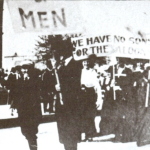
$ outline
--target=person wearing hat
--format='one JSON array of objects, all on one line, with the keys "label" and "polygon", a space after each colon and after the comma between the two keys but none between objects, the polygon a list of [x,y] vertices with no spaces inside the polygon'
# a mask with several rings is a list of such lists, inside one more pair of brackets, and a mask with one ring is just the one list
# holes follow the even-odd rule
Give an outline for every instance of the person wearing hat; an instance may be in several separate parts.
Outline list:
[{"label": "person wearing hat", "polygon": [[25,136],[29,144],[30,150],[37,150],[37,138],[36,134],[38,133],[38,126],[40,122],[42,117],[40,101],[39,96],[40,98],[40,83],[37,75],[34,68],[34,64],[26,64],[21,67],[21,75],[16,85],[17,91],[17,99],[18,103],[17,103],[16,107],[18,114],[19,126],[20,124],[22,134]]},{"label": "person wearing hat", "polygon": [[17,84],[18,80],[20,77],[20,66],[14,66],[16,67],[12,67],[9,76],[8,74],[8,79],[7,79],[5,84],[8,91],[9,97],[8,102],[10,105],[11,110],[12,108],[12,114],[11,112],[12,117],[14,115],[13,113],[16,108],[18,104],[18,99],[17,95],[18,91]]},{"label": "person wearing hat", "polygon": [[9,91],[9,103],[12,104],[15,98],[15,89],[16,77],[16,73],[15,75],[16,70],[15,67],[12,67],[9,75],[8,76],[7,82],[6,86]]},{"label": "person wearing hat", "polygon": [[[96,127],[99,126],[100,118],[99,113],[101,109],[102,103],[102,93],[98,78],[97,79],[98,74],[96,72],[94,68],[94,66],[96,59],[97,59],[95,55],[90,55],[88,59],[82,61],[83,68],[81,71],[81,80],[82,98],[81,103],[82,101],[83,111],[83,115],[82,113],[83,120],[82,118],[83,124],[82,122],[83,128],[83,136],[85,132],[85,139],[92,140],[92,138],[95,134],[101,132],[99,131],[101,130]],[[98,126],[97,124],[98,121]]]},{"label": "person wearing hat", "polygon": [[117,117],[115,131],[116,136],[115,137],[115,142],[121,141],[122,142],[129,142],[133,141],[134,128],[135,122],[135,100],[133,96],[133,72],[130,68],[131,64],[131,62],[126,62],[125,58],[124,60],[120,60],[119,65],[116,76],[116,84],[121,88],[116,91],[116,109],[115,113]]},{"label": "person wearing hat", "polygon": [[81,107],[80,103],[81,89],[80,85],[81,69],[81,62],[78,62],[73,59],[72,55],[72,51],[70,49],[70,53],[65,53],[63,56],[63,66],[62,64],[58,71],[59,79],[60,84],[56,84],[56,90],[62,94],[58,94],[59,96],[59,100],[57,100],[56,105],[56,112],[57,124],[58,130],[59,140],[64,146],[65,150],[77,150],[77,143],[81,141]]},{"label": "person wearing hat", "polygon": [[[48,60],[47,63],[47,67],[42,75],[42,93],[44,108],[44,112],[54,113],[55,107],[53,106],[54,104],[54,95],[56,90],[55,89],[55,84],[56,84],[53,68],[50,60]],[[49,108],[47,108],[48,106],[49,103]]]}]

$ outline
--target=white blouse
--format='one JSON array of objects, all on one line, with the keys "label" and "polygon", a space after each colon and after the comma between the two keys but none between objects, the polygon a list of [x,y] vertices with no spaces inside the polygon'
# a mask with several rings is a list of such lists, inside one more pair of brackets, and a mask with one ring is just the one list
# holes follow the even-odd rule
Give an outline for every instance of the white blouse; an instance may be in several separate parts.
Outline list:
[{"label": "white blouse", "polygon": [[99,81],[97,77],[97,74],[95,70],[90,68],[90,69],[83,68],[81,74],[81,85],[85,85],[85,87],[89,88],[93,87],[95,89],[95,93],[96,91],[98,98],[97,96],[97,100],[102,100],[102,94],[101,87],[99,83]]}]

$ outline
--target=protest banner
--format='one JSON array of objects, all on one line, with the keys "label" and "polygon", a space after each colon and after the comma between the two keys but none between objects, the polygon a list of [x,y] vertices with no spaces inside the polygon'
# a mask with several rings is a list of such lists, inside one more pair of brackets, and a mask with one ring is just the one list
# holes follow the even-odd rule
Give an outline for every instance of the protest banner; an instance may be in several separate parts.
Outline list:
[{"label": "protest banner", "polygon": [[[8,5],[14,30],[16,32],[40,32],[43,34],[59,34],[74,33],[81,32],[82,30],[82,22],[79,5],[73,1],[66,2],[64,1],[59,1],[39,0],[11,0],[7,0]],[[77,11],[72,11],[72,10],[76,10]]]},{"label": "protest banner", "polygon": [[131,37],[116,35],[102,35],[98,36],[84,37],[72,38],[72,42],[75,49],[75,50],[73,53],[74,59],[77,60],[87,59],[89,55],[94,54],[98,57],[108,56],[123,57],[132,58],[149,59],[150,53],[149,46],[150,48],[150,39],[148,38]]},{"label": "protest banner", "polygon": [[[131,37],[114,35],[102,35],[98,36],[84,37],[72,38],[72,43],[75,49],[73,53],[74,59],[78,61],[79,60],[87,59],[90,56],[88,55],[94,54],[98,57],[103,57],[107,56],[116,57],[138,58],[145,59],[149,59],[150,55],[150,49],[149,51],[150,43],[150,39],[148,38]],[[114,84],[113,89],[114,100],[116,100],[115,86]],[[115,77],[114,64],[113,67],[113,79],[115,82]],[[149,94],[149,92],[148,90],[147,92],[147,98]],[[149,90],[149,86],[146,88]],[[146,100],[146,106],[148,102]]]}]

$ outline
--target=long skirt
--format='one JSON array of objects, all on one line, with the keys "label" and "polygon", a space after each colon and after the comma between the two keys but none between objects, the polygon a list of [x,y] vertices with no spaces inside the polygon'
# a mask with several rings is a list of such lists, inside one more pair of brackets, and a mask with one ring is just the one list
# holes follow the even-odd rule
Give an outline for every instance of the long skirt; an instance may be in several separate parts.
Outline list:
[{"label": "long skirt", "polygon": [[137,144],[138,146],[142,146],[145,145],[150,144],[150,108],[146,109],[145,108],[145,112],[142,119],[141,120],[137,129],[136,135],[137,139]]},{"label": "long skirt", "polygon": [[119,93],[123,96],[120,96],[121,99],[118,100],[117,105],[116,114],[117,118],[116,123],[116,131],[115,129],[116,138],[115,136],[116,141],[125,142],[129,142],[133,141],[134,132],[135,124],[135,117],[136,119],[135,112],[135,99],[133,99],[132,94],[132,89],[130,88],[128,88],[121,91],[119,92],[123,92],[123,94]]},{"label": "long skirt", "polygon": [[87,138],[88,137],[92,137],[96,132],[94,120],[95,117],[97,112],[96,105],[96,98],[97,98],[94,88],[87,88],[83,91],[82,92],[81,107],[82,107],[81,122],[82,129],[82,133],[86,133]]},{"label": "long skirt", "polygon": [[113,90],[111,89],[110,91],[106,91],[105,94],[104,98],[103,107],[101,112],[101,116],[102,120],[101,118],[100,129],[101,135],[106,135],[114,133],[114,129],[116,121],[116,118],[115,113],[114,113],[116,108],[115,101],[113,98]]},{"label": "long skirt", "polygon": [[68,102],[63,105],[61,105],[59,101],[57,101],[56,106],[56,117],[58,130],[59,138],[60,143],[62,143],[66,145],[73,145],[81,141],[81,123],[80,106],[78,104],[77,100],[71,99],[70,98],[70,102]]}]

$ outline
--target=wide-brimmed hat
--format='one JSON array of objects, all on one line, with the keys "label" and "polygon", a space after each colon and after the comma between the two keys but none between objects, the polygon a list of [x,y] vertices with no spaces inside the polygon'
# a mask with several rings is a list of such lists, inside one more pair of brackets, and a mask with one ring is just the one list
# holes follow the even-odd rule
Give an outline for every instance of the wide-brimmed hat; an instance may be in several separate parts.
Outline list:
[{"label": "wide-brimmed hat", "polygon": [[34,62],[31,60],[25,60],[21,62],[21,68],[28,69],[32,67],[34,67]]}]

